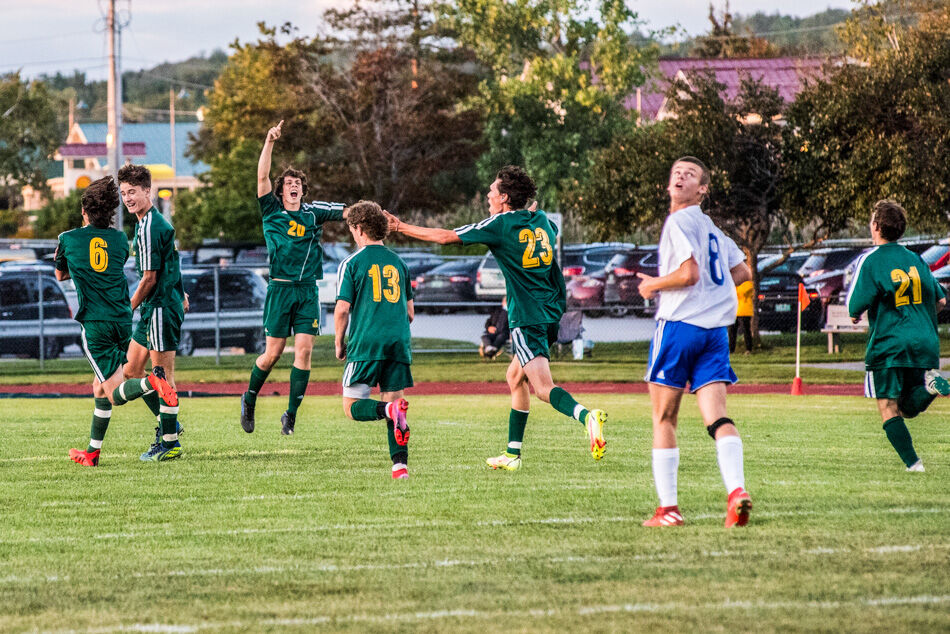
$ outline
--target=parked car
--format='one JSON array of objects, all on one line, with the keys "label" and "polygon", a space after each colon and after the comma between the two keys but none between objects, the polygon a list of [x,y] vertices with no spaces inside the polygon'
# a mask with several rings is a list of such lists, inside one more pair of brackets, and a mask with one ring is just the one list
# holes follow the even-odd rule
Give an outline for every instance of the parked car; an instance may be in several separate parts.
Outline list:
[{"label": "parked car", "polygon": [[[802,277],[794,273],[786,273],[774,274],[770,273],[760,279],[758,299],[758,311],[759,328],[763,330],[778,330],[784,332],[794,332],[797,326],[798,294],[799,284],[803,282]],[[806,288],[810,301],[809,305],[802,314],[802,329],[809,331],[820,330],[824,315],[818,291],[806,283]]]},{"label": "parked car", "polygon": [[932,273],[935,279],[942,287],[948,299],[948,303],[944,307],[942,311],[938,312],[938,321],[942,323],[946,322],[950,322],[950,264],[937,270]]},{"label": "parked car", "polygon": [[630,310],[641,316],[655,312],[656,308],[656,301],[646,301],[639,293],[640,278],[636,274],[641,273],[657,277],[659,268],[658,251],[654,248],[641,248],[636,249],[615,255],[604,268],[605,275],[603,300],[608,309],[608,314],[615,316],[625,316]]},{"label": "parked car", "polygon": [[498,264],[493,255],[490,253],[483,257],[476,272],[475,296],[478,301],[485,302],[500,302],[505,295],[506,291],[506,283],[502,272]]},{"label": "parked car", "polygon": [[635,245],[628,243],[595,243],[591,244],[580,244],[564,245],[560,262],[565,281],[568,281],[576,276],[588,274],[594,271],[602,270],[616,254],[634,249]]},{"label": "parked car", "polygon": [[42,284],[44,331],[43,351],[45,358],[57,358],[64,347],[77,342],[79,327],[73,322],[58,325],[57,331],[65,331],[69,334],[54,334],[52,326],[47,330],[46,320],[71,320],[74,316],[53,273],[44,267],[41,271],[33,270],[0,270],[0,320],[9,326],[11,322],[31,322],[24,324],[19,324],[13,332],[0,337],[0,353],[26,354],[39,358],[40,307],[39,290]]},{"label": "parked car", "polygon": [[[636,293],[636,288],[630,289],[631,279],[627,267],[633,267],[632,281],[639,283],[635,273],[645,267],[655,270],[657,261],[655,247],[636,247],[627,243],[611,243],[592,247],[584,256],[583,264],[568,265],[563,267],[567,289],[567,301],[569,308],[580,308],[588,315],[594,317],[608,313],[614,316],[624,316],[631,310],[643,310],[644,302]],[[607,257],[606,263],[600,264],[603,257]],[[645,257],[649,261],[645,264],[640,263]],[[623,289],[619,287],[623,279]]]},{"label": "parked car", "polygon": [[[765,272],[778,274],[785,273],[797,273],[811,254],[806,251],[797,251],[788,255],[785,261],[771,268]],[[760,272],[764,271],[778,261],[782,256],[778,254],[769,254],[764,257],[760,257],[757,265]]]},{"label": "parked car", "polygon": [[[185,318],[178,349],[178,354],[191,355],[197,347],[213,346],[215,339],[214,323],[215,301],[214,269],[187,269],[182,271],[182,280],[185,291],[189,296],[189,312]],[[244,311],[263,311],[267,285],[261,276],[251,270],[237,267],[224,267],[219,270],[218,286],[219,290],[219,307],[222,314]],[[242,347],[249,353],[262,353],[266,344],[261,317],[249,317],[244,325],[221,327],[220,340],[222,346]]]},{"label": "parked car", "polygon": [[461,310],[465,306],[451,304],[467,304],[476,300],[475,285],[477,270],[481,262],[480,258],[469,258],[446,262],[416,277],[414,301],[417,311],[450,312],[454,310]]},{"label": "parked car", "polygon": [[867,247],[840,247],[836,248],[821,248],[813,251],[798,270],[797,273],[806,279],[823,275],[830,272],[842,270],[859,255],[865,251]]},{"label": "parked car", "polygon": [[950,264],[950,245],[945,241],[942,243],[933,245],[920,254],[925,263],[930,267],[931,271],[935,271]]}]

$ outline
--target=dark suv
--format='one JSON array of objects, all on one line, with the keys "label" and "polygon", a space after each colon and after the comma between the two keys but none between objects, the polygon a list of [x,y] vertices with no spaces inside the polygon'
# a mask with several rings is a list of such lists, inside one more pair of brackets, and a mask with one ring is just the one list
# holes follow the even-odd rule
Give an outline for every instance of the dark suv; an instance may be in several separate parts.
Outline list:
[{"label": "dark suv", "polygon": [[[267,285],[263,278],[252,270],[233,267],[219,268],[220,342],[222,346],[243,347],[247,353],[262,353],[265,346],[262,318]],[[197,347],[215,346],[215,300],[214,269],[187,269],[182,271],[182,279],[185,291],[189,297],[189,312],[184,319],[178,350],[178,354],[191,355]]]},{"label": "dark suv", "polygon": [[40,315],[39,290],[42,283],[43,296],[44,358],[57,358],[63,347],[78,342],[79,326],[72,319],[72,314],[65,297],[51,270],[44,267],[44,270],[20,270],[0,272],[0,353],[26,354],[39,358],[39,321]]}]

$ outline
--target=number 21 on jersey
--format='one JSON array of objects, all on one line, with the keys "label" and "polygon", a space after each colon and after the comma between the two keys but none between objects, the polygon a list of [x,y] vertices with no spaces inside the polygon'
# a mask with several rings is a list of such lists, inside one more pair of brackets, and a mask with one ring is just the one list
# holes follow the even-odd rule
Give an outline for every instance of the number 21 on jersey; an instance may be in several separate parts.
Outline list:
[{"label": "number 21 on jersey", "polygon": [[[391,265],[384,265],[381,272],[379,264],[375,264],[369,269],[368,274],[372,281],[373,287],[373,302],[380,302],[384,296],[389,303],[398,303],[400,296],[399,278],[399,273],[395,266]],[[382,279],[387,279],[387,288],[382,289]]]},{"label": "number 21 on jersey", "polygon": [[[548,234],[544,229],[539,227],[533,230],[528,228],[522,229],[519,234],[519,242],[523,243],[527,243],[523,254],[522,263],[523,268],[527,269],[539,267],[542,262],[546,265],[550,265],[553,260],[553,251]],[[540,251],[535,255],[538,243],[540,243]]]},{"label": "number 21 on jersey", "polygon": [[[900,285],[895,291],[895,307],[907,306],[911,303],[916,304],[922,303],[922,296],[921,279],[916,267],[914,265],[906,272],[900,269],[892,269],[891,274],[891,281]],[[907,292],[908,286],[911,286],[911,297],[907,297]]]}]

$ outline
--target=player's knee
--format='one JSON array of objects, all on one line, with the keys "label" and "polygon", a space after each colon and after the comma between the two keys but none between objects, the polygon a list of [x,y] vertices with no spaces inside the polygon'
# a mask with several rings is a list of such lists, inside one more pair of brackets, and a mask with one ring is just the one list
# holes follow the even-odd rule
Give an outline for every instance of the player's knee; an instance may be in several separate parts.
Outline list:
[{"label": "player's knee", "polygon": [[725,435],[738,435],[734,420],[727,417],[722,417],[711,424],[707,426],[707,430],[712,439],[716,439],[720,429],[726,428],[724,431]]},{"label": "player's knee", "polygon": [[348,402],[344,402],[342,406],[344,414],[350,419],[352,420],[353,418],[351,411],[352,403]]},{"label": "player's knee", "polygon": [[261,369],[266,371],[270,371],[280,358],[280,352],[274,352],[267,350],[262,354],[260,355],[256,361],[257,366]]}]

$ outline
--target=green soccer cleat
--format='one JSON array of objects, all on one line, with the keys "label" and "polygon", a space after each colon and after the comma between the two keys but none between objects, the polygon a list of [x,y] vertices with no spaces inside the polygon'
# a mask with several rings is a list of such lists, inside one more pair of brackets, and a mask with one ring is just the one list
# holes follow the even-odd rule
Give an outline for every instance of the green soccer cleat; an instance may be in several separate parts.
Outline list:
[{"label": "green soccer cleat", "polygon": [[603,436],[603,426],[607,419],[607,415],[605,411],[597,409],[589,410],[585,426],[590,444],[590,450],[592,455],[595,460],[599,460],[603,457],[606,447],[606,442]]},{"label": "green soccer cleat", "polygon": [[929,393],[934,395],[945,396],[950,395],[950,384],[945,377],[943,377],[939,371],[935,369],[931,369],[926,372],[924,378],[926,388]]},{"label": "green soccer cleat", "polygon": [[166,447],[160,442],[157,447],[154,445],[147,451],[140,456],[140,461],[167,461],[181,457],[182,449],[180,444],[177,440],[172,446]]},{"label": "green soccer cleat", "polygon": [[489,467],[494,470],[501,469],[509,471],[515,471],[521,468],[522,463],[521,456],[512,454],[506,452],[499,456],[487,458],[486,462]]}]

